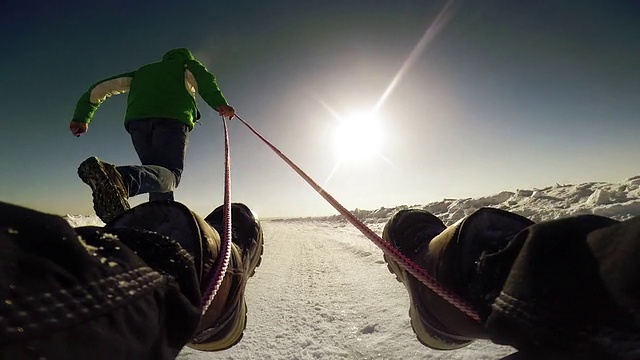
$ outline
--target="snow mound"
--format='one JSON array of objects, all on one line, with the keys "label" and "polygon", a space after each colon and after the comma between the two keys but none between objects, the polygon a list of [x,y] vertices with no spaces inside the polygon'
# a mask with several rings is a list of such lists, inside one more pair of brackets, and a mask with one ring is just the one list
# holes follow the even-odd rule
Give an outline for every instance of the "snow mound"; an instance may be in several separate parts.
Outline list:
[{"label": "snow mound", "polygon": [[[503,191],[497,194],[476,198],[446,198],[441,201],[426,204],[410,205],[403,205],[391,208],[383,207],[373,210],[356,209],[351,212],[362,221],[374,227],[381,227],[394,214],[398,211],[411,208],[429,211],[440,218],[447,224],[451,224],[469,214],[482,207],[493,207],[513,212],[529,218],[536,222],[583,214],[592,214],[610,217],[619,220],[624,220],[640,215],[640,176],[635,176],[619,183],[591,182],[569,185],[557,184],[539,189],[517,189],[513,191]],[[345,221],[341,214],[324,217],[287,219],[298,220]]]},{"label": "snow mound", "polygon": [[86,226],[104,226],[104,222],[101,221],[97,216],[93,215],[89,216],[85,215],[74,215],[68,214],[62,217],[73,227]]}]

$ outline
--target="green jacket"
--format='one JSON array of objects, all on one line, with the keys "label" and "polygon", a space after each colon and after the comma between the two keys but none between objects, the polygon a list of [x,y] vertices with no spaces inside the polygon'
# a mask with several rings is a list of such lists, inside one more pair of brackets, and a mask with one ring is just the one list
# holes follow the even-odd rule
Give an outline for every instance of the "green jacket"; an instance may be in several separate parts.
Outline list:
[{"label": "green jacket", "polygon": [[191,130],[197,117],[197,105],[195,96],[199,93],[206,103],[215,109],[221,105],[228,104],[218,87],[215,78],[192,54],[187,48],[169,50],[163,57],[162,61],[146,65],[135,71],[122,74],[105,79],[93,85],[82,95],[77,104],[73,118],[74,121],[89,123],[97,109],[104,100],[112,95],[129,92],[125,120],[125,124],[131,120],[154,117],[174,119],[188,125]]}]

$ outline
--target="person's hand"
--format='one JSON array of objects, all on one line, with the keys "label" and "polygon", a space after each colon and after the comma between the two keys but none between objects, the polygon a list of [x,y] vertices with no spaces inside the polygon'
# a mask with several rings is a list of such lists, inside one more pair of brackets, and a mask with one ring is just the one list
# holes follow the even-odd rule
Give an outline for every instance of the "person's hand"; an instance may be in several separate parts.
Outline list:
[{"label": "person's hand", "polygon": [[78,137],[88,131],[88,124],[86,123],[75,121],[72,120],[69,125],[69,128],[71,132],[74,136]]},{"label": "person's hand", "polygon": [[216,108],[220,116],[228,118],[229,120],[233,118],[235,115],[235,109],[232,107],[228,105],[221,105]]}]

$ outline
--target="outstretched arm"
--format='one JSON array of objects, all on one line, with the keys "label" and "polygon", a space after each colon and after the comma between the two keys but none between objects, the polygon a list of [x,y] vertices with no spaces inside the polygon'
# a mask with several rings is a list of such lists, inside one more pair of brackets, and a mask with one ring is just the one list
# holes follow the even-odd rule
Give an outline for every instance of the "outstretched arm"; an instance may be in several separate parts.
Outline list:
[{"label": "outstretched arm", "polygon": [[218,86],[214,75],[209,72],[203,64],[196,60],[190,60],[187,64],[187,79],[192,78],[197,85],[195,90],[201,95],[205,102],[218,112],[222,116],[231,119],[235,114],[234,108],[229,105],[220,90]]},{"label": "outstretched arm", "polygon": [[134,72],[128,72],[111,77],[100,81],[92,85],[80,98],[77,103],[74,114],[69,126],[73,135],[78,136],[87,131],[88,125],[91,121],[95,112],[103,101],[110,96],[128,92]]}]

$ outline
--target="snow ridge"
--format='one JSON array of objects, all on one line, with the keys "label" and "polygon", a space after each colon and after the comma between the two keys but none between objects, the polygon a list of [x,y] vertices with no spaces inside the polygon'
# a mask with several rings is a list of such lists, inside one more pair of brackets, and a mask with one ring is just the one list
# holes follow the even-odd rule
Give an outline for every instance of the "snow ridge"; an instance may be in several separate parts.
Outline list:
[{"label": "snow ridge", "polygon": [[[513,191],[503,191],[493,195],[476,198],[446,198],[441,201],[426,204],[404,205],[393,207],[383,207],[373,210],[356,209],[351,212],[362,221],[372,225],[384,223],[394,214],[398,211],[411,208],[429,211],[441,219],[445,224],[449,225],[482,207],[493,207],[513,212],[529,218],[536,222],[584,214],[594,214],[613,218],[619,220],[625,220],[635,216],[640,216],[640,176],[635,176],[620,183],[596,182],[590,182],[578,184],[557,184],[539,189],[517,189]],[[346,221],[341,214],[332,216],[289,219],[280,219],[289,221],[302,220],[331,221]]]}]

